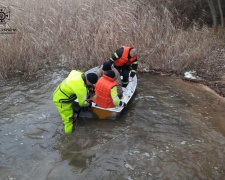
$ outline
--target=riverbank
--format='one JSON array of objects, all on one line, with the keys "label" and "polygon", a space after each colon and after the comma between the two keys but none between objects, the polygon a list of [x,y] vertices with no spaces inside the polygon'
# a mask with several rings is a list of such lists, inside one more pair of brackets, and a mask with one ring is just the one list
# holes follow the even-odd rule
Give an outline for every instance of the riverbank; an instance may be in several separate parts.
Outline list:
[{"label": "riverbank", "polygon": [[175,73],[170,73],[162,71],[156,70],[151,70],[148,72],[155,75],[168,76],[177,76],[184,80],[185,81],[187,81],[195,83],[199,83],[205,85],[213,90],[217,94],[222,97],[225,97],[225,73],[224,75],[219,77],[219,80],[211,80],[211,77],[205,78],[199,76],[193,75],[193,77],[185,77],[185,74],[181,75],[182,74],[178,75]]},{"label": "riverbank", "polygon": [[[215,34],[212,28],[205,24],[191,23],[185,28],[180,23],[183,16],[179,18],[173,12],[174,9],[166,3],[159,6],[158,1],[152,4],[143,2],[127,3],[119,1],[91,1],[69,0],[67,4],[64,4],[59,1],[55,2],[50,1],[46,4],[44,0],[31,2],[22,0],[12,3],[7,1],[1,5],[5,7],[10,7],[11,16],[11,20],[6,22],[11,26],[17,28],[16,34],[7,35],[0,35],[0,78],[8,79],[19,75],[24,78],[37,77],[38,72],[43,69],[52,70],[59,68],[74,69],[85,71],[93,67],[100,65],[109,60],[118,47],[133,45],[138,50],[139,72],[154,72],[160,71],[166,74],[175,74],[183,78],[185,72],[195,71],[197,76],[202,77],[198,81],[207,85],[224,97],[224,92],[225,54],[225,32],[224,28],[219,28],[217,33]],[[42,9],[41,13],[38,9]]]},{"label": "riverbank", "polygon": [[[186,65],[186,68],[175,68],[173,71],[172,68],[166,69],[168,68],[159,68],[156,66],[152,65],[148,65],[142,64],[142,67],[141,72],[148,72],[152,74],[159,74],[163,76],[169,76],[173,75],[178,76],[184,80],[187,81],[204,84],[205,85],[212,89],[218,94],[223,97],[225,97],[225,42],[224,29],[221,28],[219,32],[218,33],[211,36],[211,40],[212,42],[208,44],[209,46],[205,48],[204,56],[192,59],[191,61],[187,61],[183,64]],[[177,67],[175,63],[174,65],[176,67]]]},{"label": "riverbank", "polygon": [[203,84],[207,86],[213,90],[219,95],[223,97],[225,97],[225,73],[224,75],[220,77],[220,80],[216,80],[214,81],[207,79],[202,79],[204,78],[198,79],[192,79],[184,77],[183,78],[184,80],[194,82]]}]

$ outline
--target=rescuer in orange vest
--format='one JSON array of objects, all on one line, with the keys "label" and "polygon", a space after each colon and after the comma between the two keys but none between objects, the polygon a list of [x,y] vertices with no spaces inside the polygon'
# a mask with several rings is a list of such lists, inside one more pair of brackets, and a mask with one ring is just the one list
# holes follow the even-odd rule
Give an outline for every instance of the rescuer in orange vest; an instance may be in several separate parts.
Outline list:
[{"label": "rescuer in orange vest", "polygon": [[[128,46],[124,46],[116,50],[116,53],[113,54],[109,61],[109,63],[114,64],[114,66],[120,73],[123,77],[122,83],[122,87],[126,87],[128,85],[129,81],[129,72],[130,74],[130,81],[133,81],[133,77],[135,76],[137,69],[138,65],[137,56],[137,50],[132,46],[126,47]],[[131,70],[131,74],[130,72]]]},{"label": "rescuer in orange vest", "polygon": [[95,89],[96,96],[92,99],[99,107],[106,108],[112,108],[116,106],[121,106],[126,107],[126,103],[120,100],[119,96],[118,98],[117,87],[118,84],[117,84],[114,79],[115,75],[114,71],[110,70],[109,70],[100,78],[96,84]]}]

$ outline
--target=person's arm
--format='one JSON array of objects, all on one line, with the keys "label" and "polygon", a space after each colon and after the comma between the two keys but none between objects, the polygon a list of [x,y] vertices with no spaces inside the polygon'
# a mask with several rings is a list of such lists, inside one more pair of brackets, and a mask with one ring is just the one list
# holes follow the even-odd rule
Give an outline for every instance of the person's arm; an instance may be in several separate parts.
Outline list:
[{"label": "person's arm", "polygon": [[126,103],[125,103],[122,101],[121,100],[118,96],[117,90],[117,86],[115,86],[111,89],[110,94],[111,92],[111,96],[113,100],[114,105],[117,106],[121,106],[126,107]]},{"label": "person's arm", "polygon": [[113,102],[113,103],[115,106],[119,106],[120,102],[120,100],[118,96],[117,90],[117,86],[115,86],[110,90],[112,91],[110,91]]},{"label": "person's arm", "polygon": [[88,103],[87,99],[88,94],[87,96],[88,93],[86,87],[82,88],[77,94],[76,93],[77,97],[78,100],[79,106],[84,107],[90,106],[89,105],[89,101]]},{"label": "person's arm", "polygon": [[116,51],[112,56],[109,61],[109,62],[111,65],[114,64],[114,60],[115,61],[121,57],[122,57],[123,52],[123,48],[120,48],[116,50]]}]

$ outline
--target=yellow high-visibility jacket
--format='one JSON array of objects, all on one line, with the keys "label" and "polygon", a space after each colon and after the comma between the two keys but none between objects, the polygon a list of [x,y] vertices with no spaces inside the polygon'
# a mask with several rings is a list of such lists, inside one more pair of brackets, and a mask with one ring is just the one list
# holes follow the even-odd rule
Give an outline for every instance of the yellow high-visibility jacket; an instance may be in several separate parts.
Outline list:
[{"label": "yellow high-visibility jacket", "polygon": [[86,87],[86,85],[82,77],[82,76],[84,73],[79,71],[73,70],[72,70],[67,78],[60,84],[56,90],[60,91],[62,93],[57,93],[55,92],[58,97],[58,98],[60,103],[65,103],[74,101],[77,97],[79,105],[80,106],[84,107],[88,105],[87,99],[88,91]]}]

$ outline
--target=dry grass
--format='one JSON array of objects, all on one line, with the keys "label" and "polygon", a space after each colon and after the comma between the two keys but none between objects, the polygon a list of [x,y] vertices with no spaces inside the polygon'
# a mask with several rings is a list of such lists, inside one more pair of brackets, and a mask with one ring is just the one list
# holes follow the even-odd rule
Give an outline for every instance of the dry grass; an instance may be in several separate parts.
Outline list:
[{"label": "dry grass", "polygon": [[26,0],[5,0],[0,5],[10,7],[11,11],[11,19],[9,24],[18,30],[15,35],[0,35],[0,76],[7,77],[18,72],[28,75],[35,73],[39,68],[44,68],[64,66],[73,69],[80,69],[84,71],[91,67],[98,65],[109,59],[114,51],[119,47],[123,45],[133,45],[139,50],[139,59],[140,63],[139,70],[143,70],[147,67],[151,69],[159,69],[165,71],[173,71],[179,73],[198,61],[205,58],[207,49],[214,40],[210,31],[206,28],[200,31],[194,27],[186,31],[181,30],[176,28],[172,21],[173,17],[165,7],[162,7],[163,11],[158,12],[153,6],[143,4],[137,1],[125,0],[69,0],[65,2],[58,0],[51,0],[47,1],[41,0],[37,1],[33,0],[28,1]]}]

